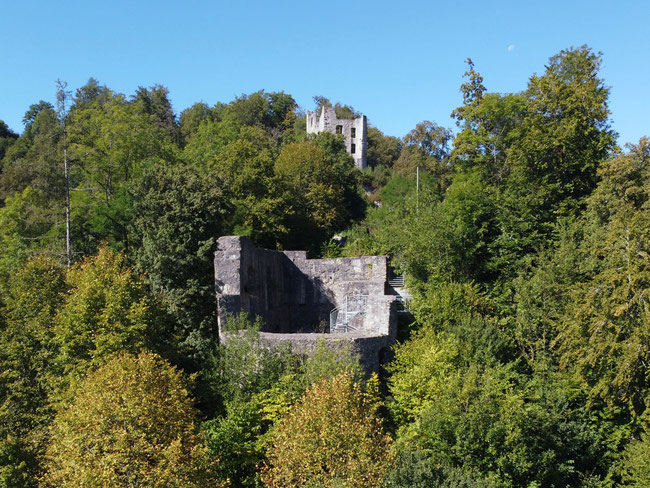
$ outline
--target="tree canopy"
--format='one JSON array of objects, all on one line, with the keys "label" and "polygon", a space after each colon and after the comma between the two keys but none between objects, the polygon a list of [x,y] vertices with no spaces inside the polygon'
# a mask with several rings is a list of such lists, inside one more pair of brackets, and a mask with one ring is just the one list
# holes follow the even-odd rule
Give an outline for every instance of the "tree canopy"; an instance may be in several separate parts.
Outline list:
[{"label": "tree canopy", "polygon": [[141,353],[136,356],[122,353],[92,373],[70,391],[70,402],[56,414],[52,427],[52,435],[46,458],[46,472],[42,486],[123,486],[162,487],[175,486],[202,487],[212,485],[210,461],[206,449],[197,432],[197,416],[180,372],[151,353]]},{"label": "tree canopy", "polygon": [[[650,140],[618,148],[609,109],[610,90],[602,76],[603,56],[585,45],[559,51],[515,93],[494,93],[471,59],[459,91],[454,130],[425,119],[402,137],[391,137],[369,123],[367,134],[368,169],[356,170],[341,134],[306,134],[305,113],[290,93],[258,91],[215,102],[199,101],[176,113],[169,88],[155,83],[122,95],[94,78],[70,93],[60,81],[56,107],[43,99],[27,107],[20,135],[0,121],[0,486],[258,486],[529,487],[619,487],[648,485],[650,322],[648,313],[650,234]],[[232,340],[218,344],[213,252],[220,235],[248,235],[257,246],[276,250],[307,249],[311,257],[388,255],[395,272],[404,272],[410,298],[398,316],[397,341],[376,375],[362,371],[354,344],[333,350],[322,341],[306,356],[286,347],[268,348],[259,317],[228,317]],[[361,115],[350,105],[316,96],[316,110],[331,106],[342,119]],[[66,253],[66,189],[70,189],[72,256]]]}]

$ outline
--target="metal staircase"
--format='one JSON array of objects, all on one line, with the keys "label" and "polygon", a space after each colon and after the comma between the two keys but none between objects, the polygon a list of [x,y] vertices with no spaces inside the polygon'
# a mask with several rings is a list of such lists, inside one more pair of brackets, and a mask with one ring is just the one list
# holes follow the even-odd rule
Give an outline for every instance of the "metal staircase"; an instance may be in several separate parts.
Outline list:
[{"label": "metal staircase", "polygon": [[330,313],[330,333],[344,333],[358,330],[357,320],[353,320],[359,316],[365,315],[367,310],[368,295],[354,295],[350,296],[346,296],[342,306],[334,308]]},{"label": "metal staircase", "polygon": [[393,288],[403,288],[405,284],[405,276],[406,275],[403,274],[399,275],[393,275],[388,281],[388,285]]},{"label": "metal staircase", "polygon": [[388,285],[396,296],[397,302],[397,313],[408,313],[408,302],[412,299],[412,295],[410,294],[405,286],[405,274],[396,275],[391,272],[391,276],[387,283]]}]

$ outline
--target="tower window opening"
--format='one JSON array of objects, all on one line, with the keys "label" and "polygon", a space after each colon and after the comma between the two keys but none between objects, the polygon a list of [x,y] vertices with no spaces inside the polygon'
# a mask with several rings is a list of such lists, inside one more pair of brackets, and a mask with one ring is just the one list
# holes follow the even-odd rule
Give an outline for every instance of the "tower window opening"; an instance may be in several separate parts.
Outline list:
[{"label": "tower window opening", "polygon": [[343,132],[343,126],[341,125],[337,125],[336,128],[336,134],[342,134]]},{"label": "tower window opening", "polygon": [[352,127],[350,133],[351,138],[355,138],[356,136],[356,128]]},{"label": "tower window opening", "polygon": [[353,144],[351,144],[351,154],[355,154],[356,150],[356,146],[353,142]]}]

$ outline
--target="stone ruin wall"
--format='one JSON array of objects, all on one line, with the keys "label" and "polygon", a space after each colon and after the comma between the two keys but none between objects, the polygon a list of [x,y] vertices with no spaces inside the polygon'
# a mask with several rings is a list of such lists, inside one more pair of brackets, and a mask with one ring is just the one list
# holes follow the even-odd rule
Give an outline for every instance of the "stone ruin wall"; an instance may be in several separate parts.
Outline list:
[{"label": "stone ruin wall", "polygon": [[[369,370],[378,370],[382,355],[386,354],[396,335],[396,320],[394,296],[386,294],[387,258],[383,256],[325,259],[308,259],[306,251],[288,251],[282,252],[256,248],[246,236],[229,236],[219,238],[215,255],[215,279],[218,307],[219,334],[221,342],[228,339],[223,327],[227,316],[245,312],[252,318],[258,316],[265,322],[260,338],[268,345],[290,342],[294,351],[300,353],[309,353],[320,338],[333,348],[346,344],[352,346],[360,355],[362,363]],[[344,304],[345,296],[368,295],[367,314],[358,317],[359,331],[328,334],[330,311]]]},{"label": "stone ruin wall", "polygon": [[[328,132],[336,134],[336,126],[341,126],[343,135],[345,140],[346,150],[354,159],[356,168],[363,170],[367,167],[367,119],[365,115],[354,119],[339,119],[336,115],[335,109],[331,107],[322,107],[321,112],[306,111],[307,134],[313,133]],[[353,127],[356,132],[355,137],[351,138],[351,130]],[[352,153],[352,144],[355,144],[355,154]]]}]

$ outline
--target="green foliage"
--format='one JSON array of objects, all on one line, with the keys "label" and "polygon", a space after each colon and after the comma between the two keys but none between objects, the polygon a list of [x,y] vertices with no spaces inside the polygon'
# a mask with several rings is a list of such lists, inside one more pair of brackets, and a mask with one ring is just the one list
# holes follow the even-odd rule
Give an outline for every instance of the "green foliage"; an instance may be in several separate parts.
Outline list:
[{"label": "green foliage", "polygon": [[641,488],[650,484],[650,443],[646,429],[640,439],[636,439],[632,441],[624,452],[623,471],[623,481],[625,486],[628,486]]},{"label": "green foliage", "polygon": [[3,312],[5,323],[0,331],[0,409],[0,486],[35,486],[40,457],[43,453],[47,427],[54,414],[49,399],[53,371],[52,362],[56,349],[53,343],[52,321],[66,289],[63,272],[59,264],[46,256],[37,256],[26,261],[11,277],[4,297],[5,305]]},{"label": "green foliage", "polygon": [[[307,136],[304,119],[290,94],[261,91],[211,106],[201,102],[183,111],[177,123],[166,88],[157,84],[125,98],[93,79],[77,90],[69,113],[56,113],[47,101],[32,105],[25,115],[25,130],[19,138],[0,122],[0,480],[1,486],[34,486],[41,475],[44,450],[55,409],[59,407],[46,479],[51,485],[116,484],[142,468],[141,484],[191,486],[216,482],[197,478],[200,470],[234,486],[307,484],[336,486],[407,486],[578,487],[646,486],[647,481],[647,412],[650,330],[647,309],[650,226],[650,144],[646,137],[620,155],[610,126],[607,88],[599,73],[601,56],[585,46],[561,51],[520,93],[490,94],[470,59],[461,92],[464,103],[453,112],[459,129],[449,152],[450,132],[431,121],[418,124],[402,141],[368,129],[369,172],[357,172],[340,136],[328,133]],[[269,349],[246,315],[229,320],[229,342],[216,346],[212,255],[215,239],[226,232],[247,234],[261,247],[308,250],[326,255],[388,254],[407,279],[411,325],[402,329],[386,385],[371,376],[363,387],[357,355],[332,341],[319,343],[309,357],[296,356],[287,348]],[[115,392],[155,393],[125,378],[112,358],[126,352],[129,375],[136,376],[133,353],[150,348],[198,376],[193,388],[204,418],[203,430],[220,465],[208,467],[204,449],[194,436],[194,449],[181,442],[142,462],[141,453],[153,453],[150,433],[166,421],[140,424],[159,399],[114,403]],[[52,257],[63,256],[63,127],[68,133],[73,247],[78,262],[66,275]],[[389,474],[377,460],[387,448],[376,414],[395,432]],[[353,108],[334,104],[338,117],[357,117]],[[74,476],[95,476],[101,463],[113,463],[90,481],[71,481]],[[122,424],[89,421],[91,410]],[[343,250],[330,239],[339,232],[348,240]],[[195,411],[182,403],[194,431]],[[369,209],[359,183],[372,192]],[[317,109],[333,103],[316,96]],[[148,357],[162,370],[169,367],[159,359]],[[378,396],[389,389],[385,408]],[[101,398],[108,407],[92,410]],[[412,175],[420,167],[418,188]],[[116,433],[113,426],[134,425]]]},{"label": "green foliage", "polygon": [[306,359],[301,370],[301,379],[304,391],[313,385],[325,379],[330,380],[342,374],[347,374],[357,381],[361,379],[363,375],[358,356],[349,344],[345,343],[338,344],[333,348],[324,341],[326,340],[320,340],[316,344],[314,349]]},{"label": "green foliage", "polygon": [[177,353],[179,363],[194,362],[194,369],[198,366],[197,362],[205,359],[214,346],[214,324],[216,320],[216,301],[214,291],[213,255],[216,239],[224,233],[224,221],[231,205],[221,180],[213,173],[202,175],[192,166],[174,166],[154,165],[133,183],[130,194],[133,201],[133,215],[129,228],[129,241],[131,245],[131,258],[138,273],[143,273],[147,282],[155,293],[162,295],[168,312],[173,319],[179,349]]},{"label": "green foliage", "polygon": [[30,430],[42,422],[47,413],[46,399],[48,391],[47,378],[51,371],[51,361],[54,350],[52,342],[53,338],[52,321],[63,300],[63,294],[66,290],[63,272],[59,263],[44,256],[37,256],[26,261],[21,268],[12,275],[4,300],[5,304],[3,312],[5,322],[0,339],[1,349],[0,356],[3,365],[2,384],[2,403],[0,410],[3,426],[18,435],[23,436]]},{"label": "green foliage", "polygon": [[22,191],[28,186],[41,191],[48,199],[61,198],[64,190],[63,179],[63,165],[62,150],[60,146],[61,128],[55,112],[50,104],[34,107],[25,115],[29,117],[24,133],[6,150],[0,176],[0,198],[4,199],[9,196]]},{"label": "green foliage", "polygon": [[550,58],[543,76],[531,76],[526,93],[528,108],[523,123],[523,134],[517,141],[513,154],[519,161],[518,169],[523,169],[534,184],[541,184],[545,193],[545,203],[554,211],[557,204],[563,210],[563,201],[570,198],[579,202],[595,188],[597,165],[607,158],[615,145],[615,133],[610,129],[607,99],[610,91],[598,75],[602,57],[586,46],[564,50]]},{"label": "green foliage", "polygon": [[179,127],[176,121],[176,117],[168,97],[169,92],[167,88],[161,85],[155,85],[149,88],[138,87],[134,99],[134,103],[137,104],[142,113],[152,116],[155,124],[166,132],[170,141],[178,143],[181,136]]},{"label": "green foliage", "polygon": [[515,287],[515,327],[514,334],[520,357],[524,358],[531,364],[542,358],[547,357],[557,361],[556,341],[561,325],[561,320],[566,308],[571,302],[571,291],[575,283],[585,278],[586,264],[590,261],[590,257],[580,246],[584,236],[584,228],[574,221],[561,221],[557,227],[556,243],[553,248],[538,255],[535,266],[525,268],[513,283]]},{"label": "green foliage", "polygon": [[291,211],[286,217],[286,225],[289,235],[285,237],[284,242],[290,242],[293,248],[319,249],[321,243],[336,231],[342,229],[351,219],[359,214],[360,200],[357,190],[357,179],[349,157],[342,148],[339,139],[328,133],[319,135],[314,142],[291,143],[284,147],[275,163],[274,170]]},{"label": "green foliage", "polygon": [[264,456],[264,452],[260,444],[259,439],[263,431],[263,422],[260,414],[259,405],[255,400],[246,402],[230,402],[224,417],[204,422],[203,429],[211,453],[219,459],[217,470],[219,480],[236,486],[253,487],[258,485],[257,465]]},{"label": "green foliage", "polygon": [[601,172],[603,180],[590,202],[588,217],[593,219],[595,225],[584,225],[591,231],[583,245],[593,264],[586,277],[571,288],[571,302],[562,318],[564,323],[559,338],[563,354],[563,364],[575,371],[589,386],[592,395],[604,398],[611,405],[624,405],[633,416],[643,413],[648,392],[648,359],[650,355],[650,319],[645,298],[650,286],[648,240],[650,236],[650,216],[647,205],[646,179],[639,187],[639,173],[647,175],[649,159],[645,150],[606,163]]},{"label": "green foliage", "polygon": [[441,337],[430,328],[426,328],[407,342],[397,347],[395,351],[395,359],[390,366],[391,375],[389,383],[393,400],[392,407],[392,412],[399,424],[413,421],[426,408],[438,400],[443,390],[456,374],[459,358],[459,345],[450,337]]},{"label": "green foliage", "polygon": [[371,126],[367,130],[367,161],[369,166],[373,168],[382,167],[391,168],[399,156],[402,148],[402,143],[398,138],[384,135],[380,130]]},{"label": "green foliage", "polygon": [[202,122],[210,117],[211,111],[208,105],[203,102],[197,102],[190,107],[182,111],[179,118],[179,128],[184,146],[188,143],[197,131]]},{"label": "green foliage", "polygon": [[233,119],[225,119],[208,117],[203,119],[183,150],[183,159],[202,168],[207,167],[208,163],[214,160],[229,143],[237,140],[240,128]]},{"label": "green foliage", "polygon": [[103,246],[97,255],[73,266],[66,275],[66,283],[69,288],[65,301],[58,309],[54,322],[54,340],[57,346],[56,363],[62,373],[58,379],[65,388],[69,380],[82,377],[89,368],[96,368],[105,362],[109,356],[121,351],[136,352],[143,348],[164,349],[166,344],[170,342],[168,319],[163,312],[159,301],[150,295],[144,282],[125,265],[123,256]]},{"label": "green foliage", "polygon": [[42,486],[133,486],[160,487],[173,486],[202,487],[214,482],[212,475],[213,463],[196,431],[196,414],[180,373],[160,358],[150,353],[141,353],[137,356],[119,354],[70,390],[70,402],[60,409],[53,423],[51,439],[47,454],[47,471]]},{"label": "green foliage", "polygon": [[296,486],[323,486],[372,487],[380,485],[392,458],[389,451],[390,438],[382,433],[378,421],[369,414],[370,407],[361,390],[349,375],[344,374],[329,380],[324,380],[312,387],[271,433],[271,445],[267,453],[269,464],[262,473],[262,479],[267,486],[289,487]]},{"label": "green foliage", "polygon": [[[481,480],[501,486],[580,486],[583,472],[604,474],[603,451],[607,448],[606,439],[579,410],[580,403],[568,394],[570,385],[552,373],[531,382],[508,366],[497,365],[482,367],[475,363],[460,367],[454,359],[454,348],[449,354],[449,338],[435,336],[428,332],[397,353],[395,374],[391,381],[396,403],[391,407],[398,417],[411,418],[408,422],[402,421],[397,441],[398,450],[410,465],[411,473],[404,465],[393,474],[397,480],[420,479],[420,483],[438,481],[441,486],[455,486],[450,479]],[[417,381],[418,374],[428,378],[427,382]]]},{"label": "green foliage", "polygon": [[371,207],[368,211],[365,219],[356,226],[346,232],[347,241],[343,254],[349,256],[372,255],[399,255],[403,245],[403,236],[404,222],[412,211],[415,189],[414,182],[397,174],[392,174],[384,187],[379,190],[380,207]]},{"label": "green foliage", "polygon": [[404,145],[397,160],[394,165],[394,169],[404,176],[415,177],[417,167],[421,171],[426,171],[433,174],[441,189],[446,189],[451,168],[448,164],[449,151],[448,146],[451,139],[451,130],[438,126],[435,122],[425,121],[420,123],[404,137]]},{"label": "green foliage", "polygon": [[8,127],[4,121],[0,120],[0,164],[7,150],[19,136]]},{"label": "green foliage", "polygon": [[544,74],[531,76],[527,90],[519,94],[498,95],[486,93],[480,77],[471,63],[467,75],[471,80],[462,87],[465,105],[453,111],[462,130],[455,140],[451,158],[457,167],[478,172],[485,184],[492,188],[495,199],[496,231],[488,244],[491,250],[490,268],[500,273],[504,282],[513,279],[526,259],[550,242],[554,224],[559,217],[575,215],[584,205],[585,197],[595,188],[597,166],[615,150],[615,135],[609,126],[608,90],[598,75],[601,57],[585,46],[567,50],[551,58]]},{"label": "green foliage", "polygon": [[44,193],[27,186],[23,191],[7,198],[4,205],[0,210],[0,291],[4,288],[3,284],[8,282],[8,277],[19,268],[24,259],[39,252],[60,250],[60,243],[56,242],[58,228],[53,227],[52,221],[55,217],[46,210],[47,206]]},{"label": "green foliage", "polygon": [[[219,417],[204,422],[203,429],[209,441],[210,450],[220,459],[218,471],[221,480],[228,480],[238,486],[258,486],[259,478],[258,467],[263,462],[274,426],[283,418],[306,390],[316,383],[344,373],[360,377],[361,371],[357,355],[343,343],[334,351],[323,341],[319,341],[310,355],[304,358],[292,354],[288,347],[278,346],[271,348],[262,343],[259,333],[262,325],[260,320],[251,323],[247,315],[242,314],[235,317],[228,317],[225,327],[229,334],[228,341],[218,347],[212,372],[206,379],[211,388],[220,395],[224,409]],[[367,387],[369,405],[376,401],[376,383],[374,387]]]},{"label": "green foliage", "polygon": [[3,437],[0,440],[0,485],[4,488],[22,488],[36,486],[36,475],[38,471],[34,465],[34,459],[32,454],[28,452],[28,448],[25,442],[15,437]]},{"label": "green foliage", "polygon": [[79,109],[86,108],[94,103],[97,104],[102,105],[108,101],[114,94],[106,85],[100,85],[99,81],[92,77],[91,77],[84,86],[77,89],[75,94],[73,107]]},{"label": "green foliage", "polygon": [[115,248],[122,249],[128,246],[127,225],[133,203],[126,191],[131,180],[139,176],[155,161],[172,161],[175,157],[175,149],[164,130],[155,123],[152,115],[145,113],[141,103],[128,103],[123,96],[110,93],[106,96],[89,101],[71,109],[67,125],[70,145],[69,155],[73,163],[73,182],[78,191],[72,192],[71,205],[73,209],[74,249],[80,249],[85,253],[92,253],[103,242],[107,241]]},{"label": "green foliage", "polygon": [[235,197],[242,199],[247,198],[253,200],[261,198],[264,194],[266,180],[271,177],[276,153],[275,142],[259,127],[245,127],[240,132],[237,140],[227,145],[224,149],[208,166],[209,170],[216,172],[222,179],[227,187],[231,189]]},{"label": "green foliage", "polygon": [[403,218],[399,247],[401,251],[400,261],[404,269],[423,282],[433,277],[461,280],[475,279],[485,280],[489,272],[486,268],[487,249],[485,243],[493,231],[493,204],[491,196],[481,180],[474,174],[459,173],[454,176],[454,181],[445,193],[445,198],[441,203],[437,194],[428,189],[410,197],[405,206],[406,214]]},{"label": "green foliage", "polygon": [[228,401],[245,401],[255,394],[270,388],[287,369],[291,367],[293,360],[289,350],[284,348],[276,349],[270,349],[261,342],[259,331],[262,323],[259,319],[251,324],[244,313],[236,317],[229,317],[224,329],[231,331],[225,344],[220,345],[217,353],[218,361],[216,368],[214,380],[221,395]]},{"label": "green foliage", "polygon": [[114,95],[102,103],[94,102],[83,108],[72,107],[69,128],[71,147],[71,157],[77,160],[89,184],[96,187],[100,197],[106,201],[111,200],[120,184],[141,173],[144,164],[148,159],[157,157],[168,158],[172,156],[172,147],[166,143],[164,132],[151,122],[151,116],[141,111],[137,104],[128,104],[121,95]]}]

